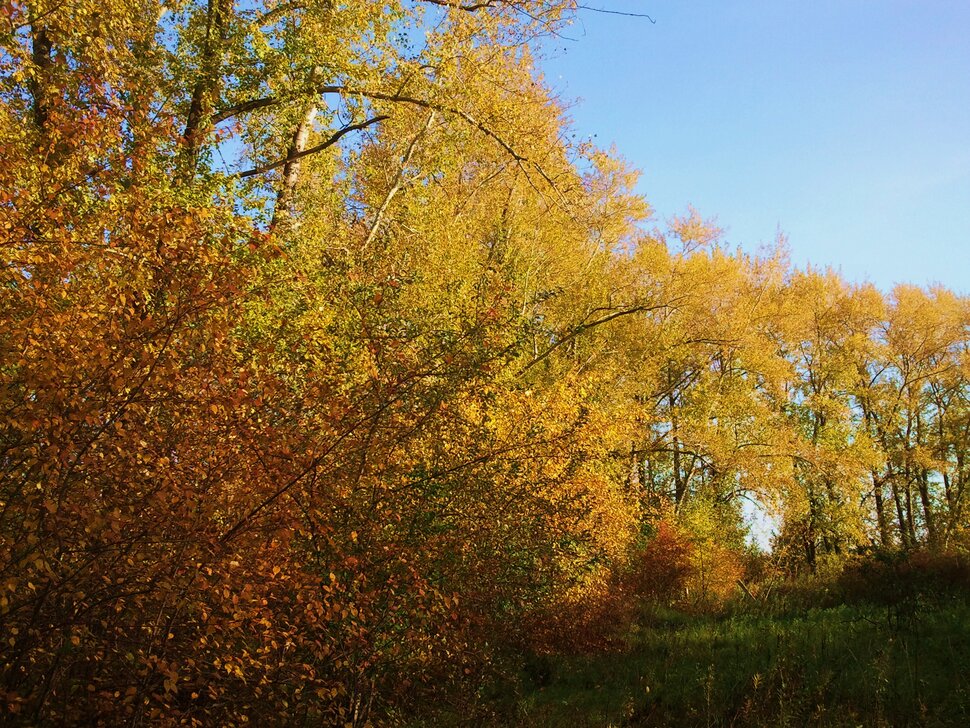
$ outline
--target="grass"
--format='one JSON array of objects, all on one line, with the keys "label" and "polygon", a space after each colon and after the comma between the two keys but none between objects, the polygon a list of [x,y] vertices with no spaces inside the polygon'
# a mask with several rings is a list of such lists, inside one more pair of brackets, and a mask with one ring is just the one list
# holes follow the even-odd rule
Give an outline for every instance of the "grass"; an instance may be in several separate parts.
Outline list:
[{"label": "grass", "polygon": [[777,612],[738,610],[718,616],[692,614],[653,608],[634,629],[625,652],[587,656],[536,657],[528,661],[518,678],[495,693],[491,722],[495,724],[579,728],[583,726],[961,726],[970,724],[970,606],[961,598],[927,600],[923,597],[892,605],[858,604]]}]

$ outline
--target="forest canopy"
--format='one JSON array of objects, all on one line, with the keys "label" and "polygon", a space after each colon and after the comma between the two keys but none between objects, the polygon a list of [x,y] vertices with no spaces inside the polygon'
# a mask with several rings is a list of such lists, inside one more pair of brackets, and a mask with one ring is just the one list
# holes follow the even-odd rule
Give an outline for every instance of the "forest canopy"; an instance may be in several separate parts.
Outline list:
[{"label": "forest canopy", "polygon": [[717,227],[692,210],[658,226],[622,158],[575,137],[532,57],[534,41],[555,33],[578,11],[574,0],[196,0],[10,0],[0,7],[0,662],[0,710],[29,724],[367,724],[476,681],[505,648],[581,642],[643,594],[683,587],[712,600],[734,589],[750,553],[742,504],[753,499],[779,519],[774,551],[792,572],[826,570],[867,548],[969,548],[970,301],[943,288],[900,286],[888,292],[787,263],[783,245],[758,256],[725,247]]}]

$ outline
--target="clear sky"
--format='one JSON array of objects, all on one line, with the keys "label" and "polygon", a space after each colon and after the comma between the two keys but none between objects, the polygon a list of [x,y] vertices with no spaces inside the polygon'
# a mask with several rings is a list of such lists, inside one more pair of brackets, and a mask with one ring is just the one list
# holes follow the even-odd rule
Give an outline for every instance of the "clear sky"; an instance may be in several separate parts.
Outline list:
[{"label": "clear sky", "polygon": [[689,203],[727,230],[726,241],[752,251],[773,241],[779,229],[788,236],[793,262],[835,267],[850,281],[868,280],[887,290],[894,282],[941,283],[961,293],[970,293],[970,0],[582,0],[590,6],[648,13],[655,21],[581,11],[579,20],[548,48],[542,64],[547,81],[567,100],[578,100],[570,111],[577,131],[606,148],[614,143],[621,156],[644,173],[639,187],[662,219],[685,211]]}]

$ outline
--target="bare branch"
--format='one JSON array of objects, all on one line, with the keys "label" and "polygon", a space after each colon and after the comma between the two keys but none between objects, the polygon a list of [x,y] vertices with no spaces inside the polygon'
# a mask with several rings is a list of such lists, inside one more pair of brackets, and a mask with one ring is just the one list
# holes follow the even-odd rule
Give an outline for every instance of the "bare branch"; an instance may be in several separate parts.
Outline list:
[{"label": "bare branch", "polygon": [[[464,110],[424,99],[399,93],[390,93],[340,86],[323,86],[313,89],[312,93],[333,93],[348,96],[357,96],[374,100],[406,104],[457,116],[493,140],[518,163],[523,166],[528,163],[556,193],[563,208],[567,207],[565,197],[554,180],[546,172],[540,164],[521,154],[499,133]],[[289,99],[273,96],[248,101],[222,110],[213,117],[216,124],[239,114],[280,104]],[[251,176],[247,173],[239,176]],[[252,174],[260,173],[253,170]]]},{"label": "bare branch", "polygon": [[656,20],[648,14],[609,10],[580,4],[575,7],[581,10],[586,10],[597,13],[614,15],[647,19],[652,24],[656,24]]},{"label": "bare branch", "polygon": [[324,142],[315,146],[293,154],[275,162],[233,175],[239,178],[246,178],[265,173],[283,166],[289,163],[323,150],[333,145],[346,134],[363,129],[390,117],[381,115],[356,124],[350,125],[339,130]]},{"label": "bare branch", "polygon": [[403,184],[406,167],[410,162],[420,140],[428,130],[433,122],[435,115],[435,111],[431,110],[425,123],[409,144],[402,158],[401,163],[391,187],[388,191],[377,213],[362,247],[368,248],[376,236],[385,214],[393,199],[400,190]]}]

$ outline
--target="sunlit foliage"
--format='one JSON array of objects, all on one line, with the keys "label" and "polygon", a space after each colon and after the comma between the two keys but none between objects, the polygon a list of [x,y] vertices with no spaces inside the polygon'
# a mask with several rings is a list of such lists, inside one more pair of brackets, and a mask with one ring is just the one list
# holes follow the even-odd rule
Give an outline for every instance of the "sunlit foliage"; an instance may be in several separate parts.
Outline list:
[{"label": "sunlit foliage", "polygon": [[968,301],[943,290],[853,288],[831,273],[791,271],[780,249],[759,258],[724,249],[716,228],[692,211],[663,230],[647,230],[650,211],[622,160],[570,135],[563,110],[534,68],[532,40],[558,30],[577,8],[571,0],[201,1],[15,0],[1,5],[0,84],[0,711],[27,724],[369,724],[481,678],[506,646],[605,645],[617,635],[600,624],[627,625],[641,600],[662,598],[719,604],[743,577],[744,499],[756,499],[783,519],[779,546],[800,570],[864,546],[967,543]]}]

